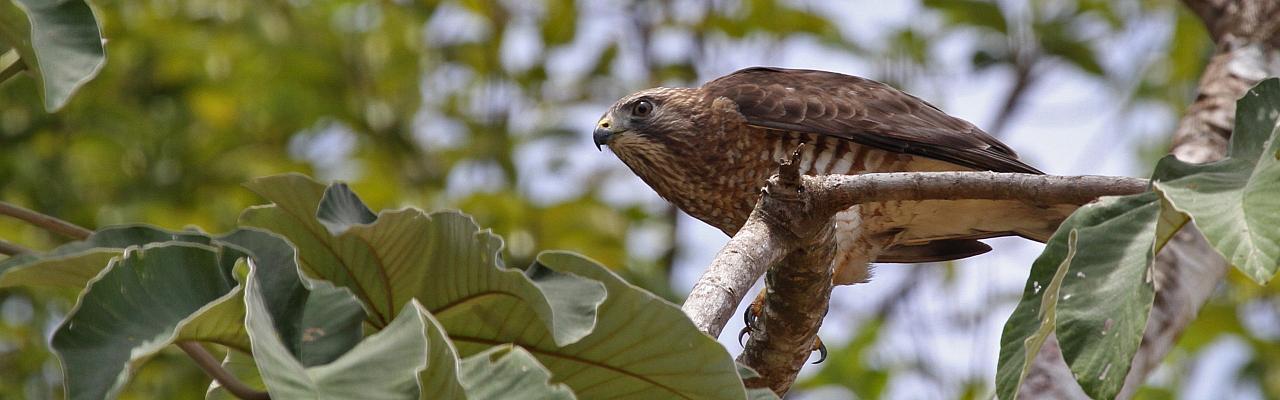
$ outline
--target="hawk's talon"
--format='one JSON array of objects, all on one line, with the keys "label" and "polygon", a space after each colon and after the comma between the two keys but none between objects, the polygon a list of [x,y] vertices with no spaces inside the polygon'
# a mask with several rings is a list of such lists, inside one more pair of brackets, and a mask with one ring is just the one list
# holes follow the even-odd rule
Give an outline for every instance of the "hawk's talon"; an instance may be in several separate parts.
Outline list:
[{"label": "hawk's talon", "polygon": [[821,363],[826,360],[828,355],[828,351],[825,345],[820,338],[815,338],[815,343],[817,350],[820,354],[820,358],[816,361],[810,364],[817,364]]},{"label": "hawk's talon", "polygon": [[744,327],[739,333],[738,338],[738,342],[739,342],[741,346],[745,347],[745,342],[743,342],[743,337],[749,334],[752,329],[749,327]]}]

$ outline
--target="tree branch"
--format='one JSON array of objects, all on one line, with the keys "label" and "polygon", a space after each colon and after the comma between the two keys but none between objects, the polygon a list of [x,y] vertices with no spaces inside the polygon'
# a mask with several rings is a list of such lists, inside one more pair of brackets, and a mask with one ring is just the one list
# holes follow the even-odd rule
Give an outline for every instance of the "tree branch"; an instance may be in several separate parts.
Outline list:
[{"label": "tree branch", "polygon": [[828,306],[831,287],[831,259],[834,249],[829,220],[837,212],[859,204],[888,201],[981,199],[1022,201],[1034,205],[1083,204],[1102,196],[1140,193],[1147,190],[1147,180],[1133,178],[1090,176],[1073,177],[983,172],[884,173],[854,175],[800,176],[791,163],[782,163],[779,174],[772,177],[748,220],[723,249],[695,285],[683,308],[699,329],[718,337],[725,324],[752,285],[771,265],[779,264],[769,272],[765,306],[757,322],[757,328],[739,360],[761,372],[760,381],[748,382],[753,386],[769,386],[779,393],[785,393],[809,354],[815,335]]},{"label": "tree branch", "polygon": [[832,285],[832,263],[836,248],[830,221],[835,212],[815,209],[815,193],[807,187],[798,169],[801,152],[797,149],[792,153],[791,160],[780,165],[778,174],[769,179],[760,201],[761,221],[770,224],[781,239],[791,246],[782,260],[767,272],[763,306],[755,321],[755,328],[738,361],[760,372],[760,378],[746,381],[747,387],[768,387],[781,397],[788,391],[812,350],[818,330],[828,310]]},{"label": "tree branch", "polygon": [[[197,343],[182,341],[175,344],[196,362],[195,363],[211,377],[235,396],[248,400],[265,400],[270,398],[267,393],[256,391],[242,383],[233,375],[221,367],[221,363]],[[34,211],[5,202],[0,202],[0,214],[18,219],[49,231],[64,235],[77,240],[85,240],[91,235],[93,231],[48,215]]]},{"label": "tree branch", "polygon": [[1059,176],[1011,173],[981,172],[899,172],[852,175],[838,175],[814,177],[804,177],[806,187],[824,212],[834,213],[859,204],[892,201],[931,200],[1014,200],[1036,205],[1074,204],[1082,205],[1099,197],[1140,193],[1146,190],[1149,181],[1137,178],[1101,176]]}]

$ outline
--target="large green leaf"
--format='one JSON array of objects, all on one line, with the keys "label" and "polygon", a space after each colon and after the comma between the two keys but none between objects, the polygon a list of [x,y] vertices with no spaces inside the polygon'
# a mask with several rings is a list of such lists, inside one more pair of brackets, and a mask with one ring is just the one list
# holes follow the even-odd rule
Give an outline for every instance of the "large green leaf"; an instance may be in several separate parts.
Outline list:
[{"label": "large green leaf", "polygon": [[174,232],[144,225],[125,225],[105,228],[94,233],[84,241],[72,242],[54,249],[45,254],[17,256],[0,262],[0,288],[19,286],[41,286],[83,288],[88,281],[99,274],[110,260],[120,255],[128,247],[168,241],[180,241],[210,245],[210,239],[202,234],[193,232]]},{"label": "large green leaf", "polygon": [[[261,272],[254,268],[248,280],[245,299],[247,314],[245,322],[249,332],[257,365],[270,394],[275,398],[360,399],[401,399],[419,396],[423,391],[419,386],[420,375],[446,374],[443,379],[425,378],[429,381],[448,382],[454,395],[445,398],[460,398],[461,386],[456,380],[456,359],[447,346],[431,346],[442,342],[444,335],[440,327],[416,301],[411,301],[390,324],[380,331],[368,337],[330,363],[308,367],[292,353],[278,334],[258,276]],[[440,386],[428,389],[441,390]]]},{"label": "large green leaf", "polygon": [[294,249],[283,238],[268,232],[251,229],[241,229],[216,239],[220,243],[235,246],[252,255],[259,283],[263,289],[265,303],[276,328],[276,334],[291,354],[301,360],[303,366],[321,365],[332,361],[355,345],[362,338],[361,323],[364,318],[363,309],[346,289],[336,288],[326,282],[313,282],[299,275]]},{"label": "large green leaf", "polygon": [[[327,189],[301,175],[283,175],[255,180],[247,186],[276,204],[249,209],[241,216],[241,224],[267,229],[285,236],[298,248],[300,265],[308,274],[351,290],[365,305],[370,325],[383,327],[395,316],[396,308],[416,298],[452,332],[458,329],[481,330],[502,326],[519,327],[549,325],[556,344],[562,345],[574,342],[590,332],[595,321],[595,307],[604,299],[604,288],[597,282],[552,272],[528,276],[520,271],[502,267],[499,255],[501,240],[487,231],[480,231],[471,218],[452,212],[427,214],[414,208],[383,212],[370,221],[366,207],[341,183]],[[504,317],[493,321],[493,315]]]},{"label": "large green leaf", "polygon": [[1280,264],[1280,162],[1280,140],[1276,140],[1280,133],[1277,121],[1280,117],[1280,78],[1262,81],[1237,102],[1236,125],[1232,135],[1228,157],[1216,162],[1200,165],[1186,164],[1169,155],[1158,164],[1154,186],[1174,209],[1189,216],[1213,247],[1241,272],[1260,284],[1265,284],[1275,275]]},{"label": "large green leaf", "polygon": [[204,331],[184,332],[189,325],[240,294],[231,272],[233,264],[226,260],[236,256],[213,246],[183,242],[167,242],[128,249],[88,285],[68,317],[53,335],[52,347],[62,364],[67,396],[71,399],[98,399],[115,396],[136,367],[148,357],[177,339],[206,339],[227,343],[231,339],[219,337],[197,337]]},{"label": "large green leaf", "polygon": [[1105,198],[1083,207],[1066,220],[1047,244],[1043,254],[1034,262],[1022,299],[1006,324],[1002,335],[997,376],[997,393],[1000,398],[1013,399],[1032,361],[1050,333],[1056,333],[1063,356],[1086,393],[1095,398],[1112,398],[1119,391],[1138,347],[1154,297],[1151,267],[1154,256],[1164,240],[1156,241],[1157,224],[1161,222],[1159,196],[1149,192],[1139,195]]},{"label": "large green leaf", "polygon": [[41,81],[45,108],[50,111],[60,109],[78,88],[97,74],[105,59],[103,44],[97,23],[88,4],[81,0],[12,0],[0,2],[0,41],[17,49],[28,71]]},{"label": "large green leaf", "polygon": [[[262,287],[263,301],[275,329],[275,335],[293,357],[299,360],[304,367],[326,364],[336,359],[356,345],[362,337],[361,325],[364,316],[362,307],[347,290],[334,287],[326,282],[314,282],[299,276],[294,249],[282,238],[268,232],[251,229],[241,229],[215,239],[217,243],[233,247],[251,254],[257,282]],[[235,375],[263,390],[262,379],[252,358],[239,352],[231,352],[223,364]],[[215,399],[235,398],[214,382],[206,394],[206,398]],[[245,314],[242,310],[238,321],[227,321],[226,325],[243,330]],[[243,299],[236,302],[243,309]]]},{"label": "large green leaf", "polygon": [[[520,332],[516,343],[529,351],[553,373],[553,381],[568,384],[580,398],[614,397],[620,393],[636,398],[736,399],[746,396],[736,365],[724,347],[695,327],[677,306],[627,283],[599,264],[572,253],[546,252],[539,255],[532,271],[547,269],[603,282],[610,295],[600,307],[596,328],[590,335],[571,345],[559,347],[546,338],[546,333]],[[454,330],[450,326],[449,335],[463,354],[474,353],[477,349],[509,341],[502,333]],[[491,315],[492,320],[500,322],[506,314]]]},{"label": "large green leaf", "polygon": [[529,352],[517,346],[506,345],[495,347],[467,358],[461,364],[459,377],[466,390],[467,398],[472,400],[501,399],[509,399],[517,392],[521,399],[535,400],[576,399],[571,390],[562,384],[552,384],[548,381],[551,375]]},{"label": "large green leaf", "polygon": [[[594,262],[570,254],[548,253],[523,272],[502,267],[498,254],[501,244],[497,237],[479,229],[469,217],[450,212],[429,214],[410,209],[372,214],[343,184],[325,188],[301,176],[281,176],[254,181],[249,186],[276,204],[252,208],[242,216],[242,224],[275,230],[296,244],[303,271],[352,290],[372,314],[395,315],[385,307],[402,302],[417,301],[441,322],[460,355],[474,355],[499,345],[514,344],[529,351],[552,372],[552,381],[568,385],[580,397],[590,398],[625,393],[648,398],[742,398],[746,395],[731,357],[719,343],[697,330],[676,306],[628,284]],[[370,316],[369,322],[377,327],[382,319]]]}]

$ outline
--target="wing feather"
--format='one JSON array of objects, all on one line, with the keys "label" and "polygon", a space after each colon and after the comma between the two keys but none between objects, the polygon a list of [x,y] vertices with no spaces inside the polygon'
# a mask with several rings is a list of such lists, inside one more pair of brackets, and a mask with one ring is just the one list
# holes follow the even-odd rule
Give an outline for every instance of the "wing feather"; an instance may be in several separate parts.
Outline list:
[{"label": "wing feather", "polygon": [[928,157],[979,170],[1043,174],[1042,172],[1020,161],[1013,150],[970,123],[948,115],[929,103],[879,82],[854,76],[822,71],[757,67],[741,70],[709,82],[701,88],[710,101],[723,96],[734,101],[749,124],[770,129],[802,132],[852,140],[857,143],[886,150]]}]

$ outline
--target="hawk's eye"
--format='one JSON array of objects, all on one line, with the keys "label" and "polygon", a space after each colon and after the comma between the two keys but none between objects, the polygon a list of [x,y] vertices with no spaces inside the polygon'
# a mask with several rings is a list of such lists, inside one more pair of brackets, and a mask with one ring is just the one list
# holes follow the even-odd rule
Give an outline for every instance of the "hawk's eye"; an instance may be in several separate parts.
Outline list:
[{"label": "hawk's eye", "polygon": [[653,110],[654,106],[650,101],[646,100],[639,100],[635,105],[632,110],[633,115],[640,117],[647,117]]}]

